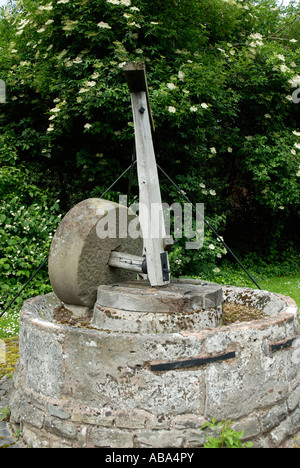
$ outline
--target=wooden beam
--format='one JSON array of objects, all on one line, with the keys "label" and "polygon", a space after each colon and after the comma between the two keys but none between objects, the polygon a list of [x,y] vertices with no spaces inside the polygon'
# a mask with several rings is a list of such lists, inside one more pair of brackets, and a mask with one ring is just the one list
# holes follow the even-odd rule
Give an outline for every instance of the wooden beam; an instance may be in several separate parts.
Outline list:
[{"label": "wooden beam", "polygon": [[144,62],[129,62],[123,67],[123,71],[130,91],[132,93],[142,91],[148,92],[147,80],[145,70],[145,66]]},{"label": "wooden beam", "polygon": [[133,255],[121,252],[116,251],[112,251],[109,258],[108,262],[108,266],[115,268],[117,268],[135,272],[145,274],[147,273],[147,269],[146,258]]},{"label": "wooden beam", "polygon": [[128,62],[123,68],[124,75],[131,94],[143,91],[146,93],[151,126],[152,132],[155,132],[155,127],[151,109],[150,103],[148,86],[145,65],[145,61],[139,62]]},{"label": "wooden beam", "polygon": [[166,234],[157,166],[152,138],[151,125],[152,118],[150,109],[147,82],[144,63],[131,62],[123,68],[131,94],[131,98],[134,122],[138,177],[139,183],[139,201],[142,208],[140,210],[140,220],[144,243],[144,250],[147,260],[147,272],[149,281],[152,286],[162,286],[170,283],[169,267],[169,263],[167,254],[162,257],[165,251],[165,243]]}]

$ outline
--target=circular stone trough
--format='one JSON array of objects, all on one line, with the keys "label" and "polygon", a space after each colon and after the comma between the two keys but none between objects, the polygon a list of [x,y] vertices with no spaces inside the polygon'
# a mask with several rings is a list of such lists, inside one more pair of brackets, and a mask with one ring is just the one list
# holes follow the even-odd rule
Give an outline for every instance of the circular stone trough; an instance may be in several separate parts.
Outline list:
[{"label": "circular stone trough", "polygon": [[[188,448],[201,447],[206,441],[207,433],[199,428],[208,420],[232,420],[236,429],[245,431],[244,438],[253,441],[256,447],[279,447],[300,428],[300,357],[299,316],[297,307],[293,299],[264,291],[216,285],[192,280],[175,280],[173,285],[179,295],[177,299],[181,303],[180,295],[195,289],[215,291],[206,307],[203,301],[191,312],[191,320],[174,321],[173,330],[171,316],[175,319],[186,310],[169,311],[168,320],[159,320],[159,307],[153,314],[154,322],[148,317],[146,328],[130,325],[135,316],[125,317],[120,304],[114,313],[101,315],[103,296],[99,293],[92,318],[72,318],[68,313],[69,323],[62,323],[65,310],[55,293],[30,299],[24,304],[21,314],[20,337],[20,359],[14,378],[10,402],[12,424],[19,425],[22,436],[27,444],[34,447],[54,447],[169,448]],[[220,296],[224,304],[232,303],[254,307],[262,312],[263,318],[223,326],[220,319]],[[207,321],[195,320],[195,313],[205,314],[208,308],[216,320],[207,327]],[[137,311],[136,321],[142,319]]]}]

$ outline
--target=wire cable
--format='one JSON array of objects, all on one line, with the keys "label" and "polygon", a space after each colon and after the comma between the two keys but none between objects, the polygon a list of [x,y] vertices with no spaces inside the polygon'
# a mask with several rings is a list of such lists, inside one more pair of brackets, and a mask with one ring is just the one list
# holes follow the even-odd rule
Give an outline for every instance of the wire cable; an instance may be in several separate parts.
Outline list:
[{"label": "wire cable", "polygon": [[194,210],[202,219],[206,224],[212,231],[220,242],[225,246],[228,251],[233,257],[241,267],[251,280],[257,287],[257,288],[261,290],[260,286],[258,285],[256,281],[233,252],[221,237],[211,225],[203,216],[197,209],[195,206],[184,193],[179,187],[169,176],[157,163],[157,166],[159,169],[164,175],[173,185],[181,196],[191,205]]},{"label": "wire cable", "polygon": [[13,304],[16,300],[26,288],[34,278],[44,266],[46,263],[48,259],[48,258],[43,261],[43,262],[29,279],[26,283],[21,289],[18,293],[11,301],[8,305],[0,315],[0,320],[3,316],[7,311]]}]

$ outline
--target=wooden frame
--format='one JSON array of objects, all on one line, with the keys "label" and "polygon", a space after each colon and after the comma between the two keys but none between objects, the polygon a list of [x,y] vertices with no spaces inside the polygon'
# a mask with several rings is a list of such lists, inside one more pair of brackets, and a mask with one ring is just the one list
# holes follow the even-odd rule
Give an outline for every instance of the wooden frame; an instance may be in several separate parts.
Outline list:
[{"label": "wooden frame", "polygon": [[[149,102],[149,97],[147,81],[144,62],[130,62],[122,68],[131,94],[131,98],[135,132],[135,138],[139,187],[140,194],[139,198],[140,206],[140,220],[144,243],[144,251],[147,261],[147,272],[149,281],[152,286],[162,286],[170,283],[170,274],[168,256],[167,257],[167,263],[162,264],[162,258],[161,254],[165,252],[166,238],[166,234],[159,181],[158,173],[152,137],[152,132],[154,129],[154,125]],[[155,217],[156,222],[153,226],[153,212],[154,208],[156,212]]]}]

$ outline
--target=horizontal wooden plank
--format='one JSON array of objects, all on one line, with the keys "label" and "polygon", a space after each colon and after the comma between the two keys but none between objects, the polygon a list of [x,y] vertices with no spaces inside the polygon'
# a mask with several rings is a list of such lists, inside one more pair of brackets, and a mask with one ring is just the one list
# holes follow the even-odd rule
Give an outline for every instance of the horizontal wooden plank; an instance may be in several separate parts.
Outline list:
[{"label": "horizontal wooden plank", "polygon": [[146,257],[141,257],[125,253],[116,251],[112,251],[109,258],[108,265],[111,267],[132,271],[145,274],[147,273],[146,261]]}]

